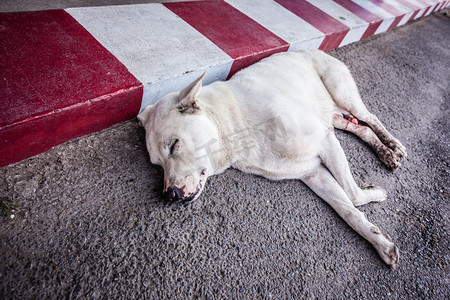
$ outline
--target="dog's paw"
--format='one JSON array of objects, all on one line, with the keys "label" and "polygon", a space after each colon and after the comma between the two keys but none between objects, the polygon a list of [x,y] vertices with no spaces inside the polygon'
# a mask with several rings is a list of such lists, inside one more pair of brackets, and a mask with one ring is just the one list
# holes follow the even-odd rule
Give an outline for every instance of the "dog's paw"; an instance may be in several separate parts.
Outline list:
[{"label": "dog's paw", "polygon": [[383,145],[384,146],[378,147],[377,147],[376,151],[381,161],[389,168],[394,170],[401,166],[400,159],[401,161],[401,157],[398,155],[391,149]]},{"label": "dog's paw", "polygon": [[394,149],[393,150],[396,155],[401,158],[407,158],[407,153],[405,148],[399,141],[398,143]]},{"label": "dog's paw", "polygon": [[395,244],[387,240],[386,239],[386,243],[379,247],[376,247],[377,252],[384,262],[390,266],[392,270],[395,270],[397,266],[399,259],[399,251]]},{"label": "dog's paw", "polygon": [[407,152],[406,149],[401,143],[401,142],[394,138],[393,139],[388,142],[390,143],[387,143],[387,147],[389,147],[399,159],[408,157],[407,156]]}]

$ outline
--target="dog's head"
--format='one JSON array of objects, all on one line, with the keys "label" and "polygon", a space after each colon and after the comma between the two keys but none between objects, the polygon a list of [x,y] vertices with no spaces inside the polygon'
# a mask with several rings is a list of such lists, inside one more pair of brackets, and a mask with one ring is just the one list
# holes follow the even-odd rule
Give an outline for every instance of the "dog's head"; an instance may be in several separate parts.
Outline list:
[{"label": "dog's head", "polygon": [[205,185],[207,176],[214,174],[216,156],[221,154],[218,146],[219,136],[216,126],[201,107],[197,98],[202,87],[203,75],[181,91],[169,94],[160,99],[155,105],[148,106],[137,116],[146,131],[146,144],[152,163],[164,167],[164,196],[167,201],[190,201],[196,199],[202,191]]}]

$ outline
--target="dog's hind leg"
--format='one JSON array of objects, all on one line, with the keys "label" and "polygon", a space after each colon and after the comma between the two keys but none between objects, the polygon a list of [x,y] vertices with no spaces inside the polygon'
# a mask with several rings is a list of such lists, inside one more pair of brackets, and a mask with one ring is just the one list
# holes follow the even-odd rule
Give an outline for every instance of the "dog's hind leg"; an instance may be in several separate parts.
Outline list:
[{"label": "dog's hind leg", "polygon": [[333,176],[324,166],[320,165],[311,172],[302,178],[303,182],[309,186],[317,195],[323,199],[358,233],[372,244],[382,259],[387,264],[394,270],[399,258],[399,252],[395,244],[391,241],[389,237],[382,234],[379,228],[367,220],[366,216],[355,207],[347,195]]},{"label": "dog's hind leg", "polygon": [[346,156],[339,142],[333,132],[331,130],[323,142],[322,150],[319,155],[323,163],[328,169],[345,192],[354,205],[357,206],[372,202],[378,202],[386,200],[386,193],[384,189],[374,186],[369,186],[363,189],[360,188],[355,182],[351,173]]},{"label": "dog's hind leg", "polygon": [[394,137],[390,134],[378,118],[378,117],[373,114],[369,113],[361,116],[360,119],[371,127],[374,132],[383,143],[388,147],[393,150],[394,153],[400,158],[406,158],[407,156],[406,148]]},{"label": "dog's hind leg", "polygon": [[[395,156],[389,154],[382,160],[388,167],[393,168],[400,166],[399,160],[407,156],[405,147],[394,137],[388,132],[379,119],[368,111],[362,100],[353,78],[347,66],[338,60],[330,56],[324,54],[322,58],[322,63],[323,67],[318,69],[319,74],[322,81],[327,90],[333,99],[338,108],[346,114],[354,116],[358,120],[365,122],[372,130],[379,140],[387,147],[392,150]],[[385,152],[383,148],[371,146],[376,150],[380,148],[380,151]],[[377,152],[381,158],[384,154]]]},{"label": "dog's hind leg", "polygon": [[356,135],[372,147],[377,154],[381,161],[387,166],[392,169],[397,169],[400,165],[400,157],[396,154],[391,149],[381,142],[379,138],[370,127],[365,126],[356,124],[345,118],[342,115],[336,114],[333,117],[333,126],[336,128],[351,132]]}]

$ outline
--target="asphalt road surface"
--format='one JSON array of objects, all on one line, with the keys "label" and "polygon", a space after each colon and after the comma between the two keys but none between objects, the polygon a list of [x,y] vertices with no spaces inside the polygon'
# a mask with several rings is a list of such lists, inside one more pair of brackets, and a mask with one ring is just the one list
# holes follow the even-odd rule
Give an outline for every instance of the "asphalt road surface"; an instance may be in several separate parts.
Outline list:
[{"label": "asphalt road surface", "polygon": [[0,195],[3,215],[0,219],[0,299],[184,299],[188,298],[229,299],[450,299],[449,145],[450,19],[441,12],[389,32],[331,52],[336,57],[344,61],[352,71],[367,106],[407,148],[410,157],[394,172],[387,170],[366,145],[351,134],[337,131],[358,184],[376,184],[387,189],[388,201],[361,206],[371,221],[391,236],[401,250],[398,270],[392,271],[383,263],[371,245],[358,235],[327,205],[298,180],[274,182],[231,169],[209,179],[204,192],[198,200],[187,205],[168,205],[161,198],[163,171],[150,163],[144,142],[144,131],[134,120],[105,131],[65,143],[45,153],[12,166],[0,168]]}]

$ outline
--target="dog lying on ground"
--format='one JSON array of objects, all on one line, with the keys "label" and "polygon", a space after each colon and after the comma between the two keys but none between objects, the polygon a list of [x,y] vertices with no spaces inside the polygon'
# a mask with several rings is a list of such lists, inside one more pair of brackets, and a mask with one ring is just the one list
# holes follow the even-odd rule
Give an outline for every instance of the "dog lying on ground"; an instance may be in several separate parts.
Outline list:
[{"label": "dog lying on ground", "polygon": [[170,93],[162,98],[154,105],[148,106],[137,116],[146,131],[146,144],[152,163],[162,166],[164,170],[164,196],[169,201],[190,201],[198,198],[204,187],[208,176],[220,173],[230,167],[275,180],[288,179],[300,179],[331,206],[351,227],[372,244],[385,263],[395,270],[399,255],[398,250],[387,234],[383,235],[378,227],[369,222],[363,213],[354,207],[375,201],[384,201],[387,195],[382,188],[373,186],[359,188],[352,177],[346,157],[334,133],[334,128],[345,130],[355,134],[372,147],[384,164],[393,169],[400,167],[400,159],[407,156],[405,149],[399,141],[390,134],[376,116],[369,112],[362,101],[354,81],[347,67],[340,61],[320,51],[307,51],[275,54],[237,73],[228,81],[218,82],[202,87],[202,81],[205,74],[179,92]]}]

